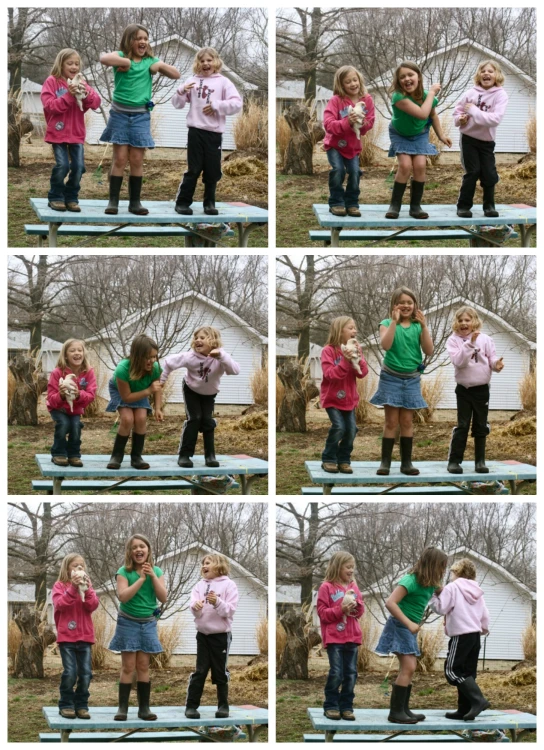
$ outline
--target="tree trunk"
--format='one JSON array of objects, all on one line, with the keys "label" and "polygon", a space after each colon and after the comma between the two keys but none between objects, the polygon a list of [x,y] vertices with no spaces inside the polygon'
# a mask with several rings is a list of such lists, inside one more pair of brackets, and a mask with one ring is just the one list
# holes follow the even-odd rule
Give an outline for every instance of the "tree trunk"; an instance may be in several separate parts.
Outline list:
[{"label": "tree trunk", "polygon": [[20,168],[20,142],[23,135],[32,131],[34,127],[31,121],[22,115],[18,101],[12,97],[8,99],[8,167]]},{"label": "tree trunk", "polygon": [[319,643],[321,639],[314,627],[309,628],[304,614],[300,611],[291,610],[280,617],[280,622],[286,633],[287,639],[285,647],[282,654],[277,676],[281,679],[308,680],[308,659],[311,648]]},{"label": "tree trunk", "polygon": [[288,432],[307,432],[306,417],[307,402],[319,394],[318,390],[313,380],[306,375],[304,363],[297,360],[293,362],[287,361],[278,368],[278,376],[285,390],[283,399],[279,406],[278,423],[278,430]]},{"label": "tree trunk", "polygon": [[282,174],[313,175],[313,151],[315,143],[324,137],[325,132],[321,125],[314,121],[311,116],[310,109],[304,104],[294,104],[283,114],[291,130],[290,139],[285,152],[284,161],[282,169]]},{"label": "tree trunk", "polygon": [[26,607],[15,614],[14,621],[21,632],[22,640],[15,658],[14,671],[14,676],[20,678],[43,679],[44,675],[43,662],[44,653],[47,647],[56,640],[55,632],[49,624],[41,619],[40,610]]},{"label": "tree trunk", "polygon": [[36,368],[36,359],[27,354],[20,354],[9,362],[9,368],[15,380],[15,389],[9,407],[8,424],[36,426],[38,424],[37,407],[40,394],[47,389],[47,376]]}]

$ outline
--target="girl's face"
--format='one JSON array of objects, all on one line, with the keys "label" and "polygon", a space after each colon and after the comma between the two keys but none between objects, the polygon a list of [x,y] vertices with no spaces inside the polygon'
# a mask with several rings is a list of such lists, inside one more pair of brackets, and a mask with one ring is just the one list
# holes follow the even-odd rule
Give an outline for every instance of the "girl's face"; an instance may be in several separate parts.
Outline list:
[{"label": "girl's face", "polygon": [[79,557],[76,557],[68,566],[68,576],[71,577],[73,571],[79,567],[80,566],[82,566],[85,570],[86,568],[83,558]]},{"label": "girl's face", "polygon": [[66,360],[71,370],[77,371],[82,365],[84,357],[84,345],[80,342],[74,342],[66,349]]},{"label": "girl's face", "polygon": [[212,349],[212,346],[210,340],[203,331],[199,331],[195,336],[194,345],[195,351],[203,356],[207,356]]},{"label": "girl's face", "polygon": [[348,97],[357,97],[360,93],[360,84],[359,79],[355,71],[349,71],[344,77],[342,81],[342,86]]},{"label": "girl's face", "polygon": [[341,334],[342,342],[345,344],[348,340],[352,338],[356,338],[357,332],[357,328],[355,322],[351,319],[342,330]]},{"label": "girl's face", "polygon": [[76,74],[80,72],[80,60],[78,55],[70,55],[64,62],[62,66],[62,76],[65,80],[69,79],[73,79]]},{"label": "girl's face", "polygon": [[457,322],[457,326],[459,335],[463,336],[467,336],[471,334],[473,330],[473,319],[468,313],[464,313],[458,317]]},{"label": "girl's face", "polygon": [[213,56],[209,53],[205,53],[199,58],[200,72],[204,77],[209,76],[213,74],[215,69],[215,61]]},{"label": "girl's face", "polygon": [[134,58],[143,58],[146,54],[148,50],[148,36],[146,32],[140,29],[132,41],[131,48],[132,54]]},{"label": "girl's face", "polygon": [[149,553],[149,549],[143,540],[138,539],[134,539],[131,545],[131,555],[132,559],[136,566],[140,566],[144,564],[147,560]]},{"label": "girl's face", "polygon": [[414,312],[415,304],[413,300],[410,296],[406,294],[402,294],[397,301],[396,306],[400,312],[401,319],[407,320],[411,319]]},{"label": "girl's face", "polygon": [[203,578],[207,580],[213,579],[213,578],[217,577],[216,573],[216,569],[213,564],[211,559],[207,556],[203,561],[201,570]]},{"label": "girl's face", "polygon": [[355,569],[355,562],[351,561],[346,563],[341,567],[340,572],[340,580],[344,583],[349,583],[352,581]]},{"label": "girl's face", "polygon": [[151,349],[148,354],[146,358],[144,368],[146,372],[151,372],[153,368],[154,363],[158,360],[158,353],[156,349]]},{"label": "girl's face", "polygon": [[496,85],[496,71],[492,65],[488,64],[481,69],[480,74],[480,85],[485,89],[489,89]]},{"label": "girl's face", "polygon": [[418,73],[408,68],[401,67],[399,71],[398,77],[401,88],[408,94],[414,93],[417,89],[419,78]]}]

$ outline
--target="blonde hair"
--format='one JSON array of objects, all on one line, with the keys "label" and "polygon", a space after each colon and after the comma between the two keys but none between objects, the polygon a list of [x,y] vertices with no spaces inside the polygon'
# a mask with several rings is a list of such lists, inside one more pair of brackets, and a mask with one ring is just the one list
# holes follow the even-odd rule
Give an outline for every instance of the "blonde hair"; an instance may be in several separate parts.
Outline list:
[{"label": "blonde hair", "polygon": [[481,85],[481,76],[484,66],[490,65],[494,69],[496,74],[495,81],[495,86],[502,86],[505,80],[504,75],[498,63],[493,60],[489,59],[484,61],[479,64],[475,75],[473,80],[476,85]]},{"label": "blonde hair", "polygon": [[229,563],[227,559],[224,555],[217,553],[212,554],[207,554],[202,558],[201,563],[201,576],[202,574],[202,568],[206,559],[208,559],[211,561],[212,567],[218,576],[229,576],[230,567]]},{"label": "blonde hair", "polygon": [[412,314],[412,319],[415,320],[415,315],[418,309],[418,303],[417,298],[414,292],[405,286],[401,286],[394,290],[391,297],[389,313],[392,315],[394,308],[399,302],[400,297],[403,295],[407,295],[413,300],[414,304],[414,308]]},{"label": "blonde hair", "polygon": [[336,70],[334,77],[333,89],[333,93],[339,96],[346,97],[347,94],[343,87],[343,81],[349,72],[354,72],[358,78],[360,86],[359,96],[363,96],[367,94],[367,92],[362,74],[355,67],[346,65],[348,66],[343,66]]},{"label": "blonde hair", "polygon": [[395,92],[406,94],[400,83],[400,72],[401,68],[407,68],[417,73],[418,75],[418,83],[415,91],[411,94],[412,98],[419,100],[423,99],[424,90],[423,85],[423,75],[419,66],[415,63],[411,61],[403,61],[396,69],[394,75],[393,80],[388,90],[389,95]]},{"label": "blonde hair", "polygon": [[78,57],[80,70],[81,72],[81,58],[78,52],[71,48],[65,48],[60,50],[56,57],[52,68],[50,72],[50,75],[58,79],[63,77],[63,73],[62,71],[64,64],[68,58],[74,55]]},{"label": "blonde hair", "polygon": [[122,35],[120,43],[120,49],[127,58],[132,59],[132,45],[139,31],[144,31],[148,37],[147,48],[144,57],[151,57],[153,56],[151,47],[149,43],[149,32],[147,28],[139,24],[130,24],[125,29]]},{"label": "blonde hair", "polygon": [[355,564],[355,560],[352,554],[345,551],[340,551],[333,554],[328,563],[326,570],[324,579],[325,581],[334,583],[340,581],[340,572],[343,566],[351,562]]},{"label": "blonde hair", "polygon": [[139,380],[146,374],[145,365],[151,351],[154,350],[158,352],[158,347],[155,341],[146,335],[142,334],[135,337],[131,344],[129,359],[129,378],[132,380]]},{"label": "blonde hair", "polygon": [[452,330],[457,334],[459,330],[460,321],[460,317],[465,314],[469,316],[472,320],[472,331],[480,331],[482,326],[482,322],[477,313],[475,309],[469,306],[463,306],[454,312],[454,319],[452,325]]},{"label": "blonde hair", "polygon": [[441,585],[447,566],[448,556],[441,550],[434,547],[427,547],[409,573],[415,574],[418,584],[423,587],[437,587]]},{"label": "blonde hair", "polygon": [[342,329],[351,321],[355,322],[351,316],[341,316],[334,319],[331,323],[328,337],[325,345],[329,345],[337,347],[342,343]]},{"label": "blonde hair", "polygon": [[193,73],[197,74],[201,72],[201,62],[204,55],[206,54],[210,55],[213,59],[214,68],[214,72],[217,72],[221,70],[223,62],[216,50],[212,47],[203,47],[196,53],[193,64]]},{"label": "blonde hair", "polygon": [[64,342],[56,366],[64,371],[69,367],[67,360],[67,353],[68,349],[73,343],[78,342],[82,344],[83,350],[83,358],[81,368],[82,368],[81,372],[86,372],[91,368],[88,359],[88,355],[84,341],[80,339],[70,338]]},{"label": "blonde hair", "polygon": [[153,567],[154,565],[151,547],[149,540],[143,534],[134,534],[127,540],[125,548],[125,555],[124,566],[127,571],[131,572],[134,568],[134,562],[132,558],[132,544],[136,539],[144,542],[148,549],[148,554],[145,562],[149,563]]},{"label": "blonde hair", "polygon": [[214,327],[210,326],[201,326],[194,331],[190,345],[193,350],[195,349],[196,336],[200,333],[204,333],[205,336],[208,340],[212,349],[220,348],[222,346],[221,335],[218,329]]},{"label": "blonde hair", "polygon": [[83,567],[86,571],[86,565],[83,557],[78,553],[70,553],[64,557],[61,563],[59,574],[57,581],[67,583],[71,581],[70,575],[68,571],[69,567],[76,559],[80,559],[83,563]]},{"label": "blonde hair", "polygon": [[476,580],[476,568],[473,562],[470,559],[464,558],[457,561],[452,565],[450,569],[457,577],[464,578],[470,580]]}]

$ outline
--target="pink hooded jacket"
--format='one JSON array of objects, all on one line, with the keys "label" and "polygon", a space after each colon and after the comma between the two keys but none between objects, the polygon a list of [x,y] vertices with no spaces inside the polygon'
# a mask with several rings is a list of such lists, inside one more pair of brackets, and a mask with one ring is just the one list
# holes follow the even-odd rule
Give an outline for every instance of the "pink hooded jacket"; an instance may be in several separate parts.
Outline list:
[{"label": "pink hooded jacket", "polygon": [[362,356],[359,363],[361,371],[361,376],[356,372],[351,363],[344,357],[340,348],[328,345],[323,348],[321,355],[323,377],[320,392],[321,408],[334,408],[344,411],[351,411],[357,406],[359,399],[357,389],[356,380],[364,378],[368,372],[368,365]]},{"label": "pink hooded jacket", "polygon": [[470,336],[464,338],[455,332],[448,338],[446,346],[451,361],[454,366],[456,383],[468,388],[475,386],[488,384],[499,360],[492,339],[487,335],[480,332],[474,344],[471,343]]},{"label": "pink hooded jacket", "polygon": [[[320,585],[317,601],[317,610],[320,621],[323,645],[325,649],[329,644],[357,643],[362,644],[362,632],[358,620],[365,613],[365,608],[361,593],[356,584],[352,582],[344,586],[340,584],[326,581]],[[344,613],[342,609],[343,598],[348,590],[353,590],[358,604],[352,614],[345,617],[345,629],[338,630],[337,625],[344,621]]]},{"label": "pink hooded jacket", "polygon": [[47,124],[46,133],[44,138],[45,142],[54,144],[58,143],[83,144],[85,139],[85,114],[88,109],[99,109],[101,97],[85,82],[85,87],[88,95],[82,100],[83,112],[79,109],[76,98],[69,92],[67,83],[63,78],[59,79],[53,76],[49,76],[42,86],[41,99]]},{"label": "pink hooded jacket", "polygon": [[[501,85],[487,89],[476,85],[462,96],[454,111],[453,116],[455,126],[460,128],[461,133],[482,141],[494,141],[496,136],[496,129],[504,116],[508,102],[508,96]],[[469,117],[466,125],[460,125],[459,118],[465,112],[464,107],[469,101],[476,106],[471,107],[468,113]]]},{"label": "pink hooded jacket", "polygon": [[[190,107],[187,117],[187,126],[223,134],[226,124],[226,116],[235,114],[242,109],[242,99],[234,85],[229,79],[219,73],[215,73],[210,76],[194,75],[179,86],[171,101],[175,108],[182,109],[189,101]],[[214,113],[210,115],[202,113],[203,108],[209,104],[213,105]],[[188,91],[184,90],[185,84],[194,83],[194,87]]]},{"label": "pink hooded jacket", "polygon": [[445,632],[449,637],[471,633],[487,633],[489,629],[489,614],[483,596],[483,592],[476,581],[463,578],[458,578],[445,586],[439,595],[434,594],[429,603],[431,610],[440,615],[445,615]]},{"label": "pink hooded jacket", "polygon": [[[195,624],[198,631],[206,635],[217,633],[230,632],[239,597],[237,586],[228,576],[219,576],[212,579],[203,579],[193,588],[190,603],[190,607],[195,619]],[[203,608],[199,610],[194,609],[195,603],[206,599],[207,594],[212,591],[218,596],[215,606],[205,601]]]},{"label": "pink hooded jacket", "polygon": [[54,619],[57,631],[57,643],[82,641],[88,643],[95,643],[94,629],[91,614],[99,605],[99,601],[94,589],[90,586],[85,593],[85,601],[82,601],[79,589],[71,583],[58,581],[53,585],[52,598],[54,610]]},{"label": "pink hooded jacket", "polygon": [[59,389],[59,380],[72,372],[69,368],[62,369],[58,367],[51,372],[48,383],[47,390],[46,406],[49,411],[55,410],[59,410],[69,414],[78,415],[82,415],[86,407],[95,399],[97,387],[94,370],[90,368],[76,376],[79,391],[79,395],[73,404],[73,413],[70,409],[70,404],[61,397]]},{"label": "pink hooded jacket", "polygon": [[[335,149],[346,159],[350,159],[360,153],[362,148],[361,143],[349,121],[349,106],[354,104],[350,98],[334,95],[328,103],[323,116],[323,122],[326,133],[324,140],[324,150]],[[371,96],[367,94],[360,99],[366,111],[360,133],[363,135],[373,127],[375,119],[375,108]]]},{"label": "pink hooded jacket", "polygon": [[201,355],[192,350],[188,352],[167,356],[163,362],[163,371],[160,378],[161,383],[165,382],[171,372],[181,368],[186,368],[185,381],[187,385],[191,390],[203,395],[213,395],[219,392],[220,380],[223,374],[232,375],[239,375],[240,368],[230,355],[221,348],[219,358]]}]

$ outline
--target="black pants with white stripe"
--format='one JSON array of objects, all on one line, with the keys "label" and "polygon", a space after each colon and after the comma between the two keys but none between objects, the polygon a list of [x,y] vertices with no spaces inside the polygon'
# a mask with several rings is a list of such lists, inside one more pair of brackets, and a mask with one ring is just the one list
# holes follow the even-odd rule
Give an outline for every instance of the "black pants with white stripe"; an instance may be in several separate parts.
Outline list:
[{"label": "black pants with white stripe", "polygon": [[222,177],[221,167],[222,143],[222,134],[193,127],[188,127],[187,156],[187,169],[179,186],[176,198],[176,204],[191,205],[199,176],[203,172],[203,183],[215,185]]},{"label": "black pants with white stripe", "polygon": [[186,708],[198,708],[208,673],[211,668],[212,683],[216,685],[227,685],[230,679],[230,674],[227,668],[228,655],[232,637],[231,632],[210,634],[197,633],[197,658],[195,671],[190,675],[186,703]]},{"label": "black pants with white stripe", "polygon": [[461,155],[461,161],[464,171],[462,183],[457,204],[457,209],[466,210],[472,208],[476,187],[479,179],[482,188],[491,188],[500,181],[496,168],[494,149],[495,141],[483,141],[461,133],[460,145]]},{"label": "black pants with white stripe", "polygon": [[187,386],[184,380],[183,387],[184,402],[187,419],[184,423],[178,451],[181,456],[194,456],[199,431],[203,433],[205,444],[207,434],[211,433],[212,435],[216,426],[216,421],[213,416],[216,394],[208,395],[204,395],[197,393]]},{"label": "black pants with white stripe", "polygon": [[444,666],[445,676],[448,683],[455,686],[462,682],[468,677],[472,677],[476,680],[477,670],[477,665],[480,648],[480,632],[475,632],[454,636],[450,639],[448,647],[448,652]]},{"label": "black pants with white stripe", "polygon": [[488,418],[490,391],[489,384],[480,385],[467,388],[458,383],[455,390],[457,401],[457,425],[454,429],[450,446],[449,460],[462,462],[469,432],[472,423],[471,435],[475,438],[489,436],[490,429]]}]

